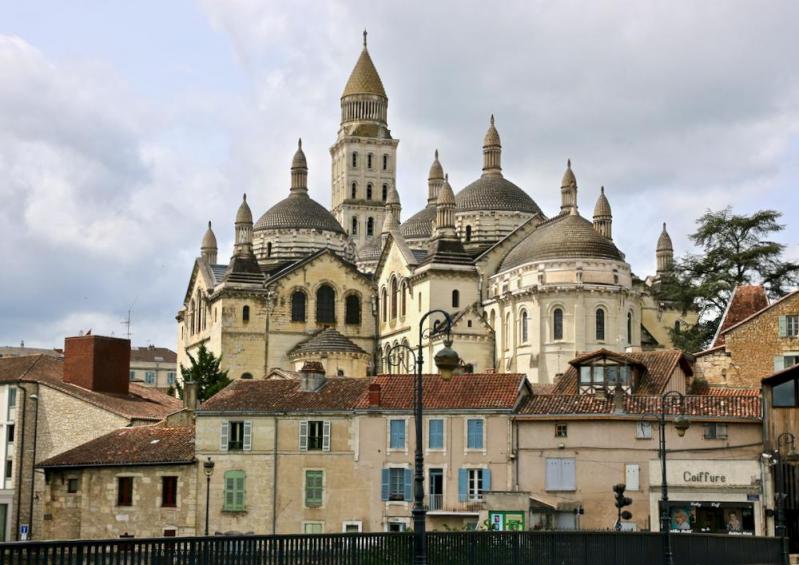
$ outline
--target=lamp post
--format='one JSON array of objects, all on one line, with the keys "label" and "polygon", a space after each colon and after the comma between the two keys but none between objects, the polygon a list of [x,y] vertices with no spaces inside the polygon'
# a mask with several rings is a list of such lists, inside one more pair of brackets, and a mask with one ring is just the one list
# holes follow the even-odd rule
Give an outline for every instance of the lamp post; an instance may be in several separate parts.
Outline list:
[{"label": "lamp post", "polygon": [[203,464],[203,468],[206,478],[206,496],[205,519],[205,536],[209,536],[209,514],[210,492],[210,485],[211,477],[213,474],[215,463],[209,456]]},{"label": "lamp post", "polygon": [[690,424],[684,413],[684,395],[677,391],[670,391],[661,396],[659,415],[659,452],[662,476],[661,481],[660,526],[663,542],[663,565],[673,565],[673,557],[671,548],[670,525],[670,519],[668,511],[668,492],[666,458],[666,418],[667,412],[673,413],[677,409],[677,414],[674,419],[674,425],[679,436],[683,437]]},{"label": "lamp post", "polygon": [[[414,565],[427,565],[426,536],[426,511],[424,507],[424,477],[423,436],[423,340],[446,331],[445,347],[434,356],[434,360],[443,380],[451,380],[453,370],[459,365],[459,356],[451,347],[450,333],[452,326],[452,317],[444,310],[431,310],[424,314],[419,323],[419,338],[416,352],[409,346],[402,344],[396,345],[389,350],[386,359],[388,366],[400,365],[403,360],[396,358],[392,359],[392,355],[397,351],[402,350],[410,353],[414,360],[416,370],[415,381],[415,408],[414,412],[416,445],[415,450],[414,499],[412,512],[414,527]],[[444,319],[435,322],[431,328],[425,328],[425,323],[432,314],[439,314]]]},{"label": "lamp post", "polygon": [[[789,563],[789,550],[787,538],[785,514],[785,500],[788,496],[786,492],[785,485],[784,466],[787,462],[791,462],[799,460],[799,455],[796,451],[796,436],[790,432],[783,432],[777,438],[774,453],[774,459],[776,486],[775,492],[776,506],[776,514],[775,535],[782,539],[783,563],[786,565]],[[787,455],[783,456],[782,452],[784,446],[789,448]]]}]

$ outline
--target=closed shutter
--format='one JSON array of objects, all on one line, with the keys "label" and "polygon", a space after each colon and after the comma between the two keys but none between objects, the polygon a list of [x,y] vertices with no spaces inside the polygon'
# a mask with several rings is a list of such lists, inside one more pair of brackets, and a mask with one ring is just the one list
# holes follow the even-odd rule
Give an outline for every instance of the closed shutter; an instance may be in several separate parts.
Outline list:
[{"label": "closed shutter", "polygon": [[245,421],[243,424],[243,451],[251,451],[252,447],[252,421]]},{"label": "closed shutter", "polygon": [[323,443],[322,447],[323,451],[330,451],[330,437],[331,425],[330,421],[323,421]]},{"label": "closed shutter", "polygon": [[308,421],[299,421],[299,451],[307,451],[308,429]]},{"label": "closed shutter", "polygon": [[778,320],[779,332],[779,337],[787,337],[787,317],[785,316],[779,316]]},{"label": "closed shutter", "polygon": [[780,355],[774,357],[774,371],[776,372],[781,371],[785,368],[784,357]]},{"label": "closed shutter", "polygon": [[458,491],[459,501],[464,502],[467,500],[468,482],[468,470],[464,468],[460,468],[458,472]]},{"label": "closed shutter", "polygon": [[220,438],[220,451],[228,451],[229,433],[229,422],[225,421],[221,423]]},{"label": "closed shutter", "polygon": [[404,469],[404,501],[413,501],[413,491],[412,487],[413,483],[413,471],[410,469]]},{"label": "closed shutter", "polygon": [[231,476],[225,476],[225,500],[224,505],[225,509],[233,509],[234,505],[235,479]]},{"label": "closed shutter", "polygon": [[235,505],[236,509],[243,510],[245,505],[245,478],[243,472],[241,475],[235,478]]},{"label": "closed shutter", "polygon": [[490,491],[491,489],[491,473],[490,469],[486,468],[482,470],[483,486],[483,492]]},{"label": "closed shutter", "polygon": [[546,467],[545,490],[550,491],[555,491],[562,490],[560,479],[561,477],[560,459],[546,459]]},{"label": "closed shutter", "polygon": [[381,497],[383,501],[388,501],[390,488],[389,484],[390,478],[390,469],[384,468],[382,472]]},{"label": "closed shutter", "polygon": [[561,480],[562,490],[572,491],[576,490],[576,467],[574,459],[561,459]]},{"label": "closed shutter", "polygon": [[625,467],[626,482],[627,490],[634,491],[640,491],[640,469],[639,465],[635,464],[627,464]]}]

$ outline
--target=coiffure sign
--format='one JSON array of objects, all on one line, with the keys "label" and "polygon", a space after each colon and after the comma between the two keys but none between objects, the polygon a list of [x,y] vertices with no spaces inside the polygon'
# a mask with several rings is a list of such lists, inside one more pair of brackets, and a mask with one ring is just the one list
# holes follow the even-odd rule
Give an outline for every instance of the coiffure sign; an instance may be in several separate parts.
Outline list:
[{"label": "coiffure sign", "polygon": [[[746,460],[682,460],[670,459],[667,464],[668,484],[673,485],[683,485],[687,487],[699,487],[722,488],[736,486],[742,487],[755,485],[760,475],[758,461]],[[661,472],[659,460],[650,460],[650,486],[659,486],[661,482]]]},{"label": "coiffure sign", "polygon": [[728,482],[725,474],[718,474],[707,471],[701,471],[694,473],[687,470],[683,472],[683,481],[687,483],[711,483],[720,484]]}]

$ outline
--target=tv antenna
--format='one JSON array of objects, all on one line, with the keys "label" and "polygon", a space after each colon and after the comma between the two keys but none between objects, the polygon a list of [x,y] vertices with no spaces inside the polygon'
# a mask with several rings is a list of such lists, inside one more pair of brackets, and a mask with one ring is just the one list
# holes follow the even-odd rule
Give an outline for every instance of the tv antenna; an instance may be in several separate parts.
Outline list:
[{"label": "tv antenna", "polygon": [[132,335],[131,330],[131,323],[132,325],[131,316],[132,310],[128,308],[127,313],[127,317],[120,323],[126,327],[126,335],[128,339],[130,339]]}]

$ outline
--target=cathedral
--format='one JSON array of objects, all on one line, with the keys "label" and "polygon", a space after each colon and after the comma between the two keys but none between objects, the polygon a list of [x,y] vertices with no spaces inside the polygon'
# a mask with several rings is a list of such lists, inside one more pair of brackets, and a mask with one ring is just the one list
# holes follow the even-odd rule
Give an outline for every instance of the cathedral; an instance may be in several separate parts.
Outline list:
[{"label": "cathedral", "polygon": [[[219,357],[230,378],[260,378],[275,369],[297,371],[308,361],[321,362],[329,376],[363,377],[389,370],[386,355],[396,344],[417,345],[421,318],[432,309],[446,310],[454,320],[450,338],[464,372],[523,372],[532,383],[551,383],[568,368],[568,361],[582,353],[595,350],[634,351],[671,347],[670,329],[697,322],[695,313],[678,311],[653,297],[660,276],[670,269],[674,251],[665,225],[656,241],[657,273],[644,279],[637,277],[614,242],[610,201],[602,188],[590,218],[580,213],[577,176],[568,161],[560,185],[561,209],[548,217],[525,190],[507,178],[502,169],[502,142],[492,115],[482,145],[482,166],[477,179],[457,191],[452,187],[436,150],[429,170],[427,205],[404,221],[396,183],[398,141],[388,127],[388,97],[368,50],[365,32],[363,48],[342,93],[340,128],[331,149],[331,209],[311,199],[308,192],[308,165],[300,139],[290,165],[288,194],[255,221],[245,194],[234,218],[234,249],[228,262],[219,262],[216,238],[209,221],[178,316],[178,362],[185,367],[201,343]],[[445,335],[433,333],[424,343],[424,369],[433,373],[432,357],[444,344]],[[402,372],[412,371],[412,359],[399,359]]]}]

